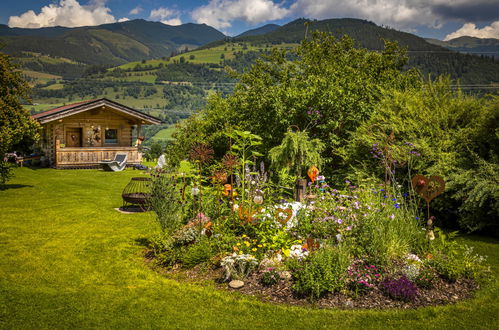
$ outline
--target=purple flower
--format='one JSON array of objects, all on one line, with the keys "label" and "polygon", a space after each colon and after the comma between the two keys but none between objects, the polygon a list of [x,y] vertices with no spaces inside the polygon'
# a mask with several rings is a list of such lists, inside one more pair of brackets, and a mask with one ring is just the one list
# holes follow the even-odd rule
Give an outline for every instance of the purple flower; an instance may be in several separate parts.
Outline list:
[{"label": "purple flower", "polygon": [[400,207],[400,205],[401,204],[398,203],[394,204],[394,207],[397,209],[401,208]]}]

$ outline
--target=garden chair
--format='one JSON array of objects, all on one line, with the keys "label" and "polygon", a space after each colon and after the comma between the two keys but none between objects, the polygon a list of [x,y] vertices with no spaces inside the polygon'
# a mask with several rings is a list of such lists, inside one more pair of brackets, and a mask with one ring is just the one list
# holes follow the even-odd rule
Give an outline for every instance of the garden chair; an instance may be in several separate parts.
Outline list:
[{"label": "garden chair", "polygon": [[123,153],[117,152],[115,156],[114,160],[102,161],[100,163],[104,170],[115,171],[122,171],[126,166],[127,161],[128,153]]}]

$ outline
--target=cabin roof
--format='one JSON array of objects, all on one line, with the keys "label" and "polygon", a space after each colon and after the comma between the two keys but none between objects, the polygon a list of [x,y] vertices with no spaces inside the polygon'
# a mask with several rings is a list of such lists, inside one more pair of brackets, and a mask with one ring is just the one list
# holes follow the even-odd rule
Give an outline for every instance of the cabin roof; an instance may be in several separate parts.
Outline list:
[{"label": "cabin roof", "polygon": [[128,115],[134,117],[143,122],[143,124],[160,124],[161,120],[153,116],[146,114],[134,109],[110,100],[105,98],[101,98],[99,99],[95,99],[83,101],[58,107],[32,115],[32,118],[36,119],[42,124],[43,124],[79,113],[83,112],[103,106],[106,106],[114,110]]}]

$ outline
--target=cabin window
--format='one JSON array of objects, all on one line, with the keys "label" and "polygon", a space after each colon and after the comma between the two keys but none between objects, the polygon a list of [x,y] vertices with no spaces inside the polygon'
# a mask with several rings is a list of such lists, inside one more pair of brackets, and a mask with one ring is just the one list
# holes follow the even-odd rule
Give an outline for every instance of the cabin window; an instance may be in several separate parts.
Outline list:
[{"label": "cabin window", "polygon": [[105,144],[117,144],[118,142],[118,130],[116,129],[108,129],[106,130],[105,131]]}]

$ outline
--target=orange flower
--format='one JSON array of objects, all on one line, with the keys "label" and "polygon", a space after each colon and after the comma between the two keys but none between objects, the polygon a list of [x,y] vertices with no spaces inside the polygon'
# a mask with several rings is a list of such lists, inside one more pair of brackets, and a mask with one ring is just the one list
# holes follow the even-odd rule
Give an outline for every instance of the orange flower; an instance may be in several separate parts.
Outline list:
[{"label": "orange flower", "polygon": [[308,169],[307,173],[312,182],[316,182],[315,181],[319,173],[318,167],[312,166]]}]

